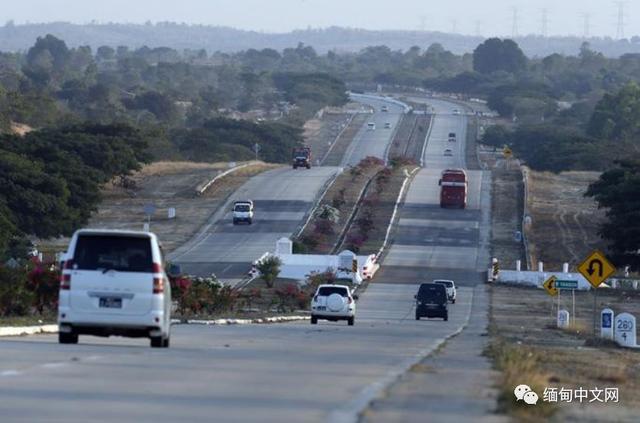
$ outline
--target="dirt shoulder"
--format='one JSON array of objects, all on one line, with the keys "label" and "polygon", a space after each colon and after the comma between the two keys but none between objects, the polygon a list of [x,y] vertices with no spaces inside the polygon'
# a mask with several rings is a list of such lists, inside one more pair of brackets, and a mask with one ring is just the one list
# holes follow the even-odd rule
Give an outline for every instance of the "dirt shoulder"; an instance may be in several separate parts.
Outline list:
[{"label": "dirt shoulder", "polygon": [[598,179],[599,172],[563,172],[558,174],[530,171],[528,183],[528,207],[532,222],[528,229],[529,251],[533,263],[540,261],[545,262],[545,269],[561,271],[563,262],[569,262],[572,269],[581,262],[591,250],[604,248],[605,244],[597,234],[598,226],[604,218],[604,211],[598,209],[593,198],[583,196],[589,184]]},{"label": "dirt shoulder", "polygon": [[515,269],[515,260],[521,260],[523,271],[527,267],[523,242],[517,240],[515,236],[518,231],[522,232],[523,203],[524,199],[522,172],[518,170],[493,170],[491,175],[492,181],[491,246],[491,255],[499,260],[502,268]]},{"label": "dirt shoulder", "polygon": [[[640,351],[620,348],[609,343],[595,342],[592,337],[593,297],[591,292],[576,292],[576,321],[567,331],[555,328],[557,300],[548,296],[544,290],[528,287],[505,285],[493,285],[490,291],[491,302],[490,323],[491,346],[488,351],[502,375],[496,387],[502,390],[498,408],[519,421],[539,421],[543,418],[553,421],[637,421],[636,417],[640,408],[640,399],[637,395],[640,389]],[[619,388],[619,403],[562,402],[551,403],[543,401],[544,388],[570,389],[574,391],[580,388],[589,389]],[[618,313],[623,311],[640,314],[640,293],[628,292],[600,289],[598,295],[597,312],[608,306]],[[513,390],[519,384],[528,384],[540,397],[538,405],[528,406],[515,402]],[[561,307],[571,311],[570,294],[561,295]],[[590,392],[589,399],[594,398]]]},{"label": "dirt shoulder", "polygon": [[[211,180],[220,173],[229,169],[227,163],[157,162],[145,166],[131,177],[132,185],[127,189],[113,183],[106,184],[102,192],[103,200],[86,227],[101,228],[142,230],[147,218],[144,211],[145,205],[153,204],[155,209],[150,224],[150,230],[158,235],[167,253],[189,240],[193,235],[224,202],[230,194],[254,175],[279,166],[260,162],[253,162],[249,165],[217,180],[203,195],[196,195],[196,188]],[[66,238],[46,242],[48,248],[63,251],[68,243]],[[176,217],[172,219],[167,218],[169,208],[176,208]]]}]

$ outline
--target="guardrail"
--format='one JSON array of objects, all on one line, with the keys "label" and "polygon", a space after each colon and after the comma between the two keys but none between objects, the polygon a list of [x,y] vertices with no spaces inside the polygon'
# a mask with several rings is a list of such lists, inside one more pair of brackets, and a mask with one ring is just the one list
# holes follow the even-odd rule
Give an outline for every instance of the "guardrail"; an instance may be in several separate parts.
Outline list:
[{"label": "guardrail", "polygon": [[209,181],[203,185],[203,184],[199,185],[196,189],[196,196],[200,196],[214,183],[221,178],[230,174],[238,170],[257,163],[258,162],[251,162],[243,165],[237,166],[230,169],[219,174]]}]

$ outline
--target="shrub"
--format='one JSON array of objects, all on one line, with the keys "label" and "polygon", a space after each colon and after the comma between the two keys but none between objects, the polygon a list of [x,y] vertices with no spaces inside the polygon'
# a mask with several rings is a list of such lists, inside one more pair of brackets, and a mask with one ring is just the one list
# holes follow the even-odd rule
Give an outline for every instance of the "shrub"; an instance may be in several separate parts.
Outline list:
[{"label": "shrub", "polygon": [[331,235],[335,233],[334,224],[330,221],[322,219],[315,222],[314,233],[316,233],[322,235]]},{"label": "shrub", "polygon": [[267,287],[272,288],[275,280],[278,276],[280,272],[280,267],[282,263],[278,257],[271,255],[266,258],[257,264],[257,268],[260,273],[260,277],[266,282]]},{"label": "shrub", "polygon": [[328,284],[334,284],[337,279],[337,275],[333,269],[329,268],[324,272],[316,272],[312,273],[307,276],[306,285],[307,290],[311,293],[315,293],[316,290],[319,285]]},{"label": "shrub", "polygon": [[346,190],[345,188],[341,188],[334,196],[332,200],[331,206],[334,208],[339,210],[346,203],[345,196]]},{"label": "shrub", "polygon": [[35,296],[33,292],[27,288],[26,280],[27,276],[26,271],[22,268],[11,269],[0,265],[0,316],[6,317],[9,316],[21,316],[30,315]]},{"label": "shrub", "polygon": [[45,312],[55,311],[57,309],[58,301],[60,274],[60,270],[53,264],[45,264],[38,261],[34,261],[34,267],[28,272],[26,280],[28,289],[33,293],[33,305],[37,311],[41,314]]},{"label": "shrub", "polygon": [[276,290],[275,293],[277,300],[277,307],[280,312],[294,311],[299,308],[304,308],[308,307],[308,295],[295,284],[289,284]]}]

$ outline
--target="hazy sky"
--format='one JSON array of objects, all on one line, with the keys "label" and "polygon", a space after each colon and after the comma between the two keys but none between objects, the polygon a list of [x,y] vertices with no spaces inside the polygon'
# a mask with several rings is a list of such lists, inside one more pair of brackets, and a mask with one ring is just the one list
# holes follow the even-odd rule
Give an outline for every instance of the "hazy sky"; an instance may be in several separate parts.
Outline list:
[{"label": "hazy sky", "polygon": [[[590,34],[615,37],[618,18],[616,2],[612,0],[373,0],[100,0],[0,0],[0,23],[12,19],[17,23],[61,21],[84,23],[92,21],[141,23],[147,21],[170,21],[218,25],[271,32],[282,32],[310,27],[344,26],[371,29],[424,29],[460,33],[489,35],[511,35],[513,30],[513,9],[518,9],[517,34],[543,33],[543,9],[547,9],[548,35],[584,35],[585,15],[589,15]],[[626,0],[625,5],[625,19],[624,34],[628,37],[640,33],[640,0]]]}]

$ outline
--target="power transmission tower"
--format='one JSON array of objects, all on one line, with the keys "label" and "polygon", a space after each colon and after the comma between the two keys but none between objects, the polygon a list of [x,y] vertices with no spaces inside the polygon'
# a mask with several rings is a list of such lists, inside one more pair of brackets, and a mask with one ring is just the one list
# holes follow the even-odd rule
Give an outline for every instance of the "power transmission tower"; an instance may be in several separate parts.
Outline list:
[{"label": "power transmission tower", "polygon": [[590,36],[591,29],[590,20],[591,15],[589,13],[585,13],[583,14],[582,15],[584,28],[583,31],[583,38],[589,38]]},{"label": "power transmission tower", "polygon": [[422,15],[420,17],[420,25],[419,27],[420,31],[425,31],[426,29],[426,20],[427,20],[426,16]]},{"label": "power transmission tower", "polygon": [[452,31],[453,34],[456,34],[457,32],[457,19],[451,19]]},{"label": "power transmission tower", "polygon": [[625,15],[624,7],[626,2],[622,1],[618,1],[614,3],[617,5],[618,11],[617,16],[616,39],[620,39],[624,38]]},{"label": "power transmission tower", "polygon": [[518,8],[513,6],[512,11],[512,38],[516,38],[518,35]]},{"label": "power transmission tower", "polygon": [[546,9],[542,9],[541,28],[541,33],[542,37],[547,38],[548,36],[548,10]]},{"label": "power transmission tower", "polygon": [[482,22],[483,21],[477,20],[475,22],[475,35],[478,37],[482,37]]}]

